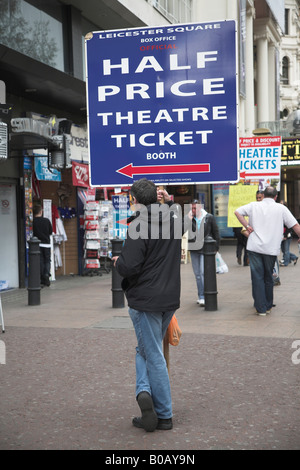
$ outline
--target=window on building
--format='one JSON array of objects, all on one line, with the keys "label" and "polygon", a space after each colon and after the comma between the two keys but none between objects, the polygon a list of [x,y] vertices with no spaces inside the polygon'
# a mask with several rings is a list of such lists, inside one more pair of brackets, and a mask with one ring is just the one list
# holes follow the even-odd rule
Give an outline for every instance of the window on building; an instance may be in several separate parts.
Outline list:
[{"label": "window on building", "polygon": [[64,67],[63,40],[63,33],[62,22],[26,1],[22,0],[0,0],[0,43],[23,54],[63,71]]},{"label": "window on building", "polygon": [[152,0],[152,5],[161,13],[172,23],[183,23],[191,21],[191,16],[192,0]]},{"label": "window on building", "polygon": [[281,83],[285,85],[288,85],[289,83],[289,61],[288,57],[284,56],[282,60],[282,70]]},{"label": "window on building", "polygon": [[290,10],[289,9],[285,9],[285,32],[284,30],[285,35],[288,35],[289,33],[289,14]]}]

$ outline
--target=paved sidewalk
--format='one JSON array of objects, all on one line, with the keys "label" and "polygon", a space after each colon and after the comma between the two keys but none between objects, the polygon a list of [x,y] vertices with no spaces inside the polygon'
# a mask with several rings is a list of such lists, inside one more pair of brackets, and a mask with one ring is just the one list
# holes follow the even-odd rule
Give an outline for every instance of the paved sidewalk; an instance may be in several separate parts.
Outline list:
[{"label": "paved sidewalk", "polygon": [[51,287],[41,290],[41,306],[28,306],[28,294],[25,288],[1,294],[6,331],[0,338],[6,345],[6,364],[0,364],[0,449],[64,449],[143,450],[252,449],[299,449],[300,445],[300,356],[300,343],[300,322],[299,265],[280,268],[281,286],[275,288],[275,307],[267,317],[258,317],[253,308],[249,268],[236,264],[235,246],[222,246],[221,252],[229,267],[229,274],[217,275],[218,289],[218,311],[207,312],[196,304],[195,282],[190,263],[182,266],[182,298],[177,317],[183,333],[179,347],[170,347],[170,374],[172,390],[174,418],[174,430],[146,433],[132,426],[131,419],[139,411],[134,398],[135,378],[134,359],[135,337],[126,308],[112,309],[111,274],[95,277],[67,276],[52,283]]},{"label": "paved sidewalk", "polygon": [[[299,289],[300,267],[300,262],[295,266],[291,265],[285,268],[280,268],[281,286],[275,287],[275,295],[274,302],[276,306],[268,317],[258,317],[253,306],[251,290],[250,271],[249,267],[239,266],[236,261],[235,252],[235,246],[226,245],[221,248],[222,255],[229,267],[229,273],[217,275],[218,301],[218,310],[214,312],[207,312],[196,304],[196,284],[190,263],[181,266],[182,287],[181,292],[181,307],[176,314],[184,333],[221,334],[262,337],[276,337],[300,339],[300,293]],[[131,327],[131,322],[128,316],[126,300],[123,308],[112,309],[111,274],[104,273],[101,277],[66,276],[53,282],[50,288],[43,288],[40,295],[41,301],[40,306],[28,306],[28,289],[19,289],[5,292],[1,295],[3,304],[5,327],[16,326],[24,327],[28,326],[62,328],[117,328]],[[295,242],[291,249],[295,253],[298,248]]]}]

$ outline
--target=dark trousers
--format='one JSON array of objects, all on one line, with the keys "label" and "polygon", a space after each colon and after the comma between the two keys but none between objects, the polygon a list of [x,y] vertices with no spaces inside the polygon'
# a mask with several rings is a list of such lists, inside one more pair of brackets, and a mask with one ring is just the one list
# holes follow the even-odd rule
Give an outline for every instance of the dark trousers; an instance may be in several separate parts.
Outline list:
[{"label": "dark trousers", "polygon": [[50,270],[51,262],[51,250],[50,248],[42,247],[40,245],[40,273],[41,283],[44,284],[49,285]]},{"label": "dark trousers", "polygon": [[242,228],[238,227],[240,228],[234,228],[234,232],[237,239],[236,255],[238,259],[241,259],[243,254],[243,250],[244,250],[244,254],[243,261],[244,266],[247,266],[248,262],[248,258],[246,246],[247,246],[247,239],[241,232]]},{"label": "dark trousers", "polygon": [[276,260],[276,256],[260,254],[252,251],[248,251],[249,261],[250,259],[250,265],[252,284],[252,293],[254,301],[254,305],[257,311],[258,312],[263,313],[272,308],[273,304],[273,270]]}]

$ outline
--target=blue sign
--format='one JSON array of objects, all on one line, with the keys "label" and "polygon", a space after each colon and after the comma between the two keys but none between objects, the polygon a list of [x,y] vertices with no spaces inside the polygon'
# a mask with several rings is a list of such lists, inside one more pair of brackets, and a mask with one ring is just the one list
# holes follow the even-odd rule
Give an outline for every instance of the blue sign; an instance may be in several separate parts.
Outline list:
[{"label": "blue sign", "polygon": [[61,181],[61,172],[55,169],[51,169],[51,171],[48,167],[48,161],[47,157],[46,157],[41,156],[41,157],[34,157],[35,172],[38,180],[47,181]]},{"label": "blue sign", "polygon": [[130,207],[130,201],[128,195],[112,195],[112,203],[114,208],[113,215],[113,233],[114,237],[117,237],[125,240],[127,232],[128,226],[128,219],[132,214]]},{"label": "blue sign", "polygon": [[129,211],[130,209],[130,205],[129,196],[127,195],[113,195],[112,198],[112,203],[115,210],[120,211],[118,210]]},{"label": "blue sign", "polygon": [[123,186],[145,177],[161,185],[178,184],[233,182],[238,181],[237,91],[236,21],[222,21],[213,23],[201,23],[94,32],[86,42],[88,123],[89,131],[90,171],[92,186]]}]

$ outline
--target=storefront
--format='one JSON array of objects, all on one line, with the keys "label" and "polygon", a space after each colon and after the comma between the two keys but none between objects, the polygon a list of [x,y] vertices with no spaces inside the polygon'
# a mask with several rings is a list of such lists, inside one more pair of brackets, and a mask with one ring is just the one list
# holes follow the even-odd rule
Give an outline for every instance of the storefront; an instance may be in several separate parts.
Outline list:
[{"label": "storefront", "polygon": [[300,139],[296,137],[292,138],[282,138],[281,174],[281,184],[280,199],[286,201],[289,208],[298,221],[300,220]]},{"label": "storefront", "polygon": [[[0,280],[4,287],[12,288],[19,287],[26,287],[28,275],[28,242],[32,235],[33,208],[34,204],[41,203],[44,209],[44,213],[51,221],[54,229],[52,258],[53,262],[52,271],[52,280],[61,275],[73,273],[78,274],[78,230],[77,207],[77,192],[72,181],[72,157],[87,162],[87,142],[85,129],[80,126],[72,125],[70,136],[68,161],[60,165],[58,160],[54,165],[54,158],[61,158],[61,151],[49,153],[49,140],[55,124],[59,119],[54,116],[46,117],[41,115],[30,113],[30,117],[22,118],[13,118],[12,125],[9,129],[9,135],[7,153],[7,158],[2,158],[0,169],[0,234],[1,238],[0,251],[1,262],[0,273]],[[54,247],[57,254],[54,257]],[[56,230],[60,226],[60,233]]]},{"label": "storefront", "polygon": [[[71,128],[70,141],[70,159],[67,165],[59,169],[49,167],[48,149],[42,148],[26,148],[26,140],[23,141],[23,147],[15,151],[13,143],[10,147],[10,157],[0,168],[0,235],[1,239],[0,250],[1,261],[0,272],[0,281],[11,287],[26,287],[28,274],[28,241],[32,235],[32,211],[34,203],[41,203],[52,222],[53,227],[52,280],[60,276],[74,274],[83,274],[85,258],[84,243],[84,230],[85,226],[84,213],[86,199],[111,202],[116,194],[129,194],[131,188],[89,188],[88,144],[86,130],[83,126],[73,124]],[[183,212],[192,200],[197,198],[204,206],[207,211],[213,213],[216,218],[223,238],[233,238],[232,228],[227,226],[229,184],[224,184],[204,185],[186,185],[166,186],[167,191],[172,195],[174,202],[181,205]],[[300,220],[300,140],[296,138],[286,139],[282,140],[282,166],[280,200],[285,200],[296,218]],[[49,117],[40,116],[39,118],[49,121]],[[111,232],[110,239],[115,235]]]}]

